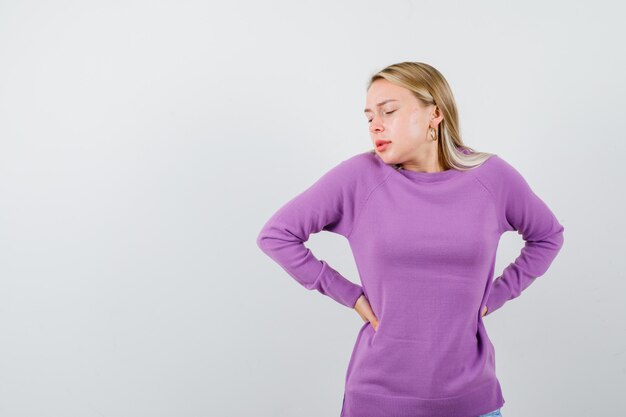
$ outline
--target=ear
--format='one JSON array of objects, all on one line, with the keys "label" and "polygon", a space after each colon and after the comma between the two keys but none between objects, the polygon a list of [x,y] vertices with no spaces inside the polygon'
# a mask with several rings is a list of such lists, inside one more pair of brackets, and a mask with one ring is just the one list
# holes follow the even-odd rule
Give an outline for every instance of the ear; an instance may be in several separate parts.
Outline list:
[{"label": "ear", "polygon": [[431,114],[431,121],[434,126],[436,128],[443,119],[443,114],[439,107],[436,104]]}]

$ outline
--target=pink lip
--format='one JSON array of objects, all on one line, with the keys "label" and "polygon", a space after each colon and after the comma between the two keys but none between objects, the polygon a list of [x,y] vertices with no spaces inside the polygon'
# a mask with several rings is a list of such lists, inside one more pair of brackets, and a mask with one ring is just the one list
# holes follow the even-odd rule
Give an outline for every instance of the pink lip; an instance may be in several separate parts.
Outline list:
[{"label": "pink lip", "polygon": [[376,150],[380,152],[384,151],[391,142],[384,142],[386,143],[382,143],[376,146]]}]

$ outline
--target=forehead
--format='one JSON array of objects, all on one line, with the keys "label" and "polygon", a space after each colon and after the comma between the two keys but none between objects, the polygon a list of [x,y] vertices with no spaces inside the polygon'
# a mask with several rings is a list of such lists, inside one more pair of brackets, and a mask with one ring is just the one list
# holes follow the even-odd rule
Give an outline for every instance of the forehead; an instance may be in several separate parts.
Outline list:
[{"label": "forehead", "polygon": [[370,111],[375,107],[382,105],[386,102],[392,102],[390,103],[406,101],[411,98],[411,92],[405,88],[394,84],[384,79],[380,79],[373,82],[366,94],[366,106],[365,111]]}]

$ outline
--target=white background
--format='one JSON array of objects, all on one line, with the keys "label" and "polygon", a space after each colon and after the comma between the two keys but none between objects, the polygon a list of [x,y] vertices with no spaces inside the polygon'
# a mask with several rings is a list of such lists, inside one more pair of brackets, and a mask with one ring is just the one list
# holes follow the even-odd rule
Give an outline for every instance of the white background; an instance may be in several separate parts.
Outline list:
[{"label": "white background", "polygon": [[[547,273],[485,321],[497,355],[497,372],[506,401],[504,417],[618,415],[626,414],[626,276],[624,272],[624,98],[625,94],[624,9],[620,2],[546,1],[500,2],[422,1],[275,1],[271,2],[143,1],[17,1],[0,2],[0,417],[85,416],[339,416],[346,368],[361,321],[357,313],[318,293],[306,291],[258,249],[254,241],[262,225],[276,209],[340,161],[371,147],[363,110],[367,77],[387,65],[403,61],[425,61],[441,71],[450,84],[458,104],[464,143],[476,149],[496,153],[517,168],[565,226],[565,245]],[[358,275],[346,239],[322,232],[306,243],[317,255],[357,283]],[[524,241],[515,233],[506,233],[499,247],[496,275],[517,256]]]}]

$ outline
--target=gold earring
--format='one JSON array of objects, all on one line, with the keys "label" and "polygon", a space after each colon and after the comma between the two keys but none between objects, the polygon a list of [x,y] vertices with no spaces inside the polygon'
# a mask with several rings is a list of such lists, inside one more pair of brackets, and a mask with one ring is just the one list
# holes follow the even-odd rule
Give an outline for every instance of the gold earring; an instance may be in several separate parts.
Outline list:
[{"label": "gold earring", "polygon": [[433,141],[436,141],[437,140],[436,136],[436,132],[434,128],[430,128],[430,134]]}]

